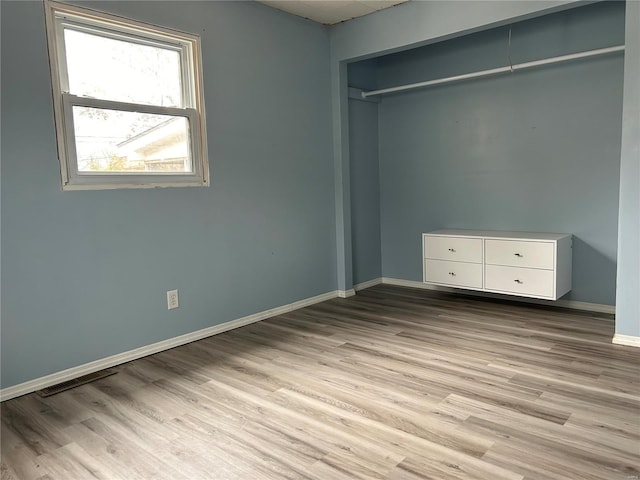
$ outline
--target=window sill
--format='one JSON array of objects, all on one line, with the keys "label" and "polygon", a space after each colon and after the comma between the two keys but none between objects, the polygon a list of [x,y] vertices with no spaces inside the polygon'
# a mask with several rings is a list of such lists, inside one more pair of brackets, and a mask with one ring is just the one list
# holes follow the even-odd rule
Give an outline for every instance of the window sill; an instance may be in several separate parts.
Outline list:
[{"label": "window sill", "polygon": [[62,191],[110,190],[133,189],[153,189],[164,188],[187,187],[209,187],[209,182],[193,182],[173,182],[151,183],[138,184],[136,183],[120,183],[98,184],[71,184],[63,185]]}]

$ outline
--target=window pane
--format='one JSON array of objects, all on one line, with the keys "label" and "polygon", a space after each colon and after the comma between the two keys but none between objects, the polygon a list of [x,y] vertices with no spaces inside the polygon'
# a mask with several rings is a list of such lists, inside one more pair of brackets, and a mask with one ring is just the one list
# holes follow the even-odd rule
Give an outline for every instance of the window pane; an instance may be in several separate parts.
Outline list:
[{"label": "window pane", "polygon": [[116,101],[176,107],[183,107],[181,83],[181,70],[180,55],[177,51],[109,38],[78,31],[67,28],[64,32],[70,94]]},{"label": "window pane", "polygon": [[186,117],[122,111],[89,107],[73,106],[73,114],[78,164],[78,171],[84,173],[137,173],[152,174],[175,173],[189,173],[193,172],[189,144],[189,123]]}]

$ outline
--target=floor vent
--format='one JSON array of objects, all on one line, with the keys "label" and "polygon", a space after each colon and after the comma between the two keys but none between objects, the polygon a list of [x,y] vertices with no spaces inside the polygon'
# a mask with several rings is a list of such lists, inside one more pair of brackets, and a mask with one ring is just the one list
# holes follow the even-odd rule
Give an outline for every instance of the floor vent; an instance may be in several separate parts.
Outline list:
[{"label": "floor vent", "polygon": [[36,391],[36,393],[42,397],[47,397],[76,387],[117,373],[117,371],[112,369],[105,369],[70,380]]}]

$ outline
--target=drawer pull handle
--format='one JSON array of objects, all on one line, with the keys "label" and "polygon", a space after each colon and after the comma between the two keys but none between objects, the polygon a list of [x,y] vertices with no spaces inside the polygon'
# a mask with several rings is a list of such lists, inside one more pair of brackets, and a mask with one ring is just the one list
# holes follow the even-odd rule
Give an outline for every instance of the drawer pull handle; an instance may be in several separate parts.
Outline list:
[{"label": "drawer pull handle", "polygon": [[456,253],[455,252],[456,250],[452,248],[448,248],[448,251]]},{"label": "drawer pull handle", "polygon": [[523,282],[521,280],[517,279],[515,280],[514,281],[514,282],[519,284],[523,284]]},{"label": "drawer pull handle", "polygon": [[524,256],[520,253],[515,253],[514,255],[521,258]]},{"label": "drawer pull handle", "polygon": [[451,276],[455,276],[455,273],[453,272],[449,272],[450,277]]}]

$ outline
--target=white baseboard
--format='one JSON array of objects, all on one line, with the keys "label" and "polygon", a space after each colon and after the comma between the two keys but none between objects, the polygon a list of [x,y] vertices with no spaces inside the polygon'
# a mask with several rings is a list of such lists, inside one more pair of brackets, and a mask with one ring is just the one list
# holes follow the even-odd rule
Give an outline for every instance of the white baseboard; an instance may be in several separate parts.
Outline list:
[{"label": "white baseboard", "polygon": [[571,300],[566,300],[558,299],[560,300],[546,302],[542,300],[534,303],[546,304],[547,305],[578,310],[615,315],[616,311],[615,305],[598,304]]},{"label": "white baseboard", "polygon": [[[431,290],[440,290],[440,288],[417,281],[413,281],[388,277],[382,277],[382,284],[410,287],[413,288],[419,288]],[[453,292],[455,290],[449,289]]]},{"label": "white baseboard", "polygon": [[375,286],[376,285],[382,284],[382,279],[383,278],[380,277],[354,285],[353,289],[357,292],[358,291]]},{"label": "white baseboard", "polygon": [[340,294],[337,290],[301,300],[282,306],[260,312],[224,323],[161,341],[64,370],[0,390],[0,401],[8,400],[23,395],[91,373],[115,366],[153,354],[256,322],[321,302],[335,298]]},{"label": "white baseboard", "polygon": [[543,305],[600,313],[611,314],[615,314],[615,306],[561,299],[554,301],[495,294],[477,291],[463,290],[426,284],[418,281],[412,281],[387,277],[382,277],[382,283],[385,284],[425,289],[453,293],[462,293],[466,295],[479,296],[487,298],[491,298]]},{"label": "white baseboard", "polygon": [[347,298],[355,295],[356,293],[354,289],[352,287],[351,289],[345,290],[338,290],[337,292],[337,296],[340,298]]},{"label": "white baseboard", "polygon": [[640,336],[635,336],[625,335],[616,333],[613,338],[612,341],[613,344],[623,345],[635,347],[640,347]]}]

